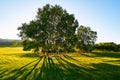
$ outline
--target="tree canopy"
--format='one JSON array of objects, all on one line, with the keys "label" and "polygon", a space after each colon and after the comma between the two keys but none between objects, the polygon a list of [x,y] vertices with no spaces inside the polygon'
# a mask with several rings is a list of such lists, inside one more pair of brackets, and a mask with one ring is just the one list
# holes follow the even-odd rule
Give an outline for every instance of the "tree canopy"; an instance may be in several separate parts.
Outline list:
[{"label": "tree canopy", "polygon": [[29,50],[33,49],[36,53],[37,51],[38,53],[39,49],[43,52],[51,53],[52,52],[56,52],[67,51],[72,48],[74,47],[75,43],[73,42],[75,38],[75,33],[76,29],[78,26],[78,22],[75,18],[73,14],[69,14],[68,12],[58,5],[53,6],[48,4],[43,7],[44,8],[39,8],[37,13],[36,18],[28,23],[23,23],[22,26],[21,26],[17,29],[20,30],[19,36],[20,36],[23,42],[24,50]]},{"label": "tree canopy", "polygon": [[91,51],[96,40],[97,36],[97,32],[93,31],[92,31],[90,27],[86,27],[81,25],[82,26],[78,27],[79,26],[78,22],[75,18],[73,14],[69,14],[65,9],[62,9],[62,7],[58,5],[53,6],[48,4],[43,7],[44,8],[39,8],[37,12],[37,14],[34,20],[33,20],[28,23],[24,23],[17,29],[20,31],[19,36],[20,36],[22,40],[22,44],[24,48],[22,49],[27,50],[31,50],[31,49],[38,53],[40,50],[44,53],[52,53],[67,52],[71,51],[76,45],[80,50],[85,51]]},{"label": "tree canopy", "polygon": [[91,29],[90,27],[86,27],[82,25],[77,29],[77,35],[76,33],[77,37],[77,40],[78,38],[77,43],[77,48],[78,48],[83,51],[88,52],[92,51],[93,47],[97,37],[97,32],[92,30]]}]

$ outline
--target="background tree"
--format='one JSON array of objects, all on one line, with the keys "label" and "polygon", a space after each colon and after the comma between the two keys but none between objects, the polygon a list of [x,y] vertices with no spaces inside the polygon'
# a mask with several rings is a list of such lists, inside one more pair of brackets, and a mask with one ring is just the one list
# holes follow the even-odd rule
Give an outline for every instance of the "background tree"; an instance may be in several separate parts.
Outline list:
[{"label": "background tree", "polygon": [[119,51],[120,47],[119,44],[117,44],[113,42],[103,42],[96,44],[95,49],[101,50],[105,51],[103,50],[108,51]]},{"label": "background tree", "polygon": [[18,46],[18,42],[15,40],[14,39],[11,43],[13,45],[10,45],[14,47]]},{"label": "background tree", "polygon": [[117,47],[118,47],[117,49],[120,53],[120,44],[118,44]]},{"label": "background tree", "polygon": [[77,30],[76,37],[77,35],[77,41],[78,39],[77,44],[77,48],[83,51],[88,52],[92,51],[93,49],[93,47],[97,37],[97,32],[93,31],[92,31],[90,27],[86,27],[81,25]]},{"label": "background tree", "polygon": [[39,8],[37,14],[36,18],[28,23],[21,24],[23,25],[17,29],[20,30],[19,36],[21,37],[23,46],[24,48],[22,49],[27,50],[34,50],[34,52],[38,52],[40,48],[43,51],[41,52],[48,53],[65,51],[71,48],[75,45],[73,41],[75,34],[76,29],[78,26],[78,22],[75,18],[73,14],[66,13],[68,12],[58,5],[53,6],[48,4],[42,8]]}]

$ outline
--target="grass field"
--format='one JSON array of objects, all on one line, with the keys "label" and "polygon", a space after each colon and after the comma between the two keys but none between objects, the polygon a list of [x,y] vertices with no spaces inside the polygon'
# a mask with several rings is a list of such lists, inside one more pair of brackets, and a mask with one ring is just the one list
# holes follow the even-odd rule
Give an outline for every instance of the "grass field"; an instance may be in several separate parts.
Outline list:
[{"label": "grass field", "polygon": [[53,56],[52,59],[50,59],[46,57],[33,57],[36,55],[30,52],[26,52],[22,51],[22,48],[17,48],[3,47],[5,48],[0,48],[0,80],[120,80],[120,53],[110,52],[96,52],[85,54],[75,53],[71,53],[64,56]]}]

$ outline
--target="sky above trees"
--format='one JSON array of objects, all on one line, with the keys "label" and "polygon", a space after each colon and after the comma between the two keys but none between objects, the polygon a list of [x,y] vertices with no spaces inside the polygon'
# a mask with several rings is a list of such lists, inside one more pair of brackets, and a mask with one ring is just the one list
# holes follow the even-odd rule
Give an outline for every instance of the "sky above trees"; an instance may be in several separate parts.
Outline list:
[{"label": "sky above trees", "polygon": [[38,8],[42,8],[44,5],[49,4],[53,5],[57,4],[63,7],[63,9],[65,9],[70,13],[74,14],[76,19],[78,20],[80,25],[83,25],[91,27],[94,31],[97,31],[98,35],[97,43],[98,42],[111,42],[120,43],[120,1],[118,0],[0,0],[0,38],[17,39],[21,39],[16,35],[19,33],[17,29],[22,23],[31,21],[31,20],[35,18],[36,14]]}]

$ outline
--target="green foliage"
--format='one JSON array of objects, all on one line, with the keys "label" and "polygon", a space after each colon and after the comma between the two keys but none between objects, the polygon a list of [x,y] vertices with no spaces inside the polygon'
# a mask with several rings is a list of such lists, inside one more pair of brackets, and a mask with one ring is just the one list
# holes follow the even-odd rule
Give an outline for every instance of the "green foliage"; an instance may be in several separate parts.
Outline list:
[{"label": "green foliage", "polygon": [[12,46],[14,47],[18,46],[18,42],[14,40],[13,42],[12,40]]},{"label": "green foliage", "polygon": [[82,26],[78,27],[76,35],[77,35],[77,41],[78,39],[77,44],[77,48],[83,51],[87,52],[91,52],[94,48],[94,44],[96,40],[97,36],[97,32],[93,31],[92,31],[90,27],[86,27],[81,25]]},{"label": "green foliage", "polygon": [[91,52],[93,50],[95,41],[96,41],[97,36],[97,32],[93,31],[92,31],[90,27],[86,27],[81,25],[82,26],[78,27],[78,22],[75,18],[73,14],[66,13],[68,12],[58,5],[53,6],[48,4],[42,8],[39,8],[37,14],[36,18],[28,23],[21,24],[23,25],[17,29],[20,30],[19,36],[21,37],[23,46],[24,46],[23,50],[33,50],[38,53],[40,49],[43,53],[55,53],[64,52],[68,52],[75,51],[72,49],[76,46],[81,50],[87,52]]},{"label": "green foliage", "polygon": [[21,24],[23,25],[17,29],[20,30],[19,36],[22,38],[23,42],[24,50],[29,50],[33,49],[36,53],[36,50],[38,53],[39,49],[40,48],[41,48],[43,52],[51,53],[52,52],[56,52],[65,51],[69,49],[73,48],[74,44],[75,45],[73,41],[75,34],[76,28],[78,27],[78,23],[73,14],[68,14],[66,10],[62,9],[63,8],[57,5],[53,6],[52,6],[48,4],[42,8],[39,8],[37,14],[36,18],[28,23]]},{"label": "green foliage", "polygon": [[96,44],[95,49],[103,50],[112,51],[120,51],[120,45],[112,42],[103,42],[105,43],[100,43]]}]

